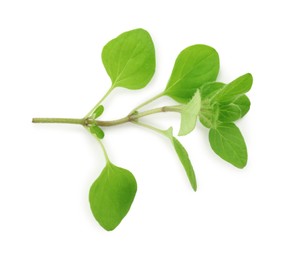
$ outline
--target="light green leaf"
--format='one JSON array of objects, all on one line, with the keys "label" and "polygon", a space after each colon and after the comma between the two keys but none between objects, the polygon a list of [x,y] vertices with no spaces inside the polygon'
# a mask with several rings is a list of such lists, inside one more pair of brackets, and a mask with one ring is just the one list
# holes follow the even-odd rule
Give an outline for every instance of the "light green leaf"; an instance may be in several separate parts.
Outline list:
[{"label": "light green leaf", "polygon": [[212,148],[215,153],[223,159],[228,162],[239,168],[243,168],[246,166],[248,154],[247,156],[247,148],[243,137],[240,131],[237,126],[233,123],[223,123],[218,125],[216,129],[212,128],[209,133],[209,141]]},{"label": "light green leaf", "polygon": [[247,96],[243,95],[241,96],[230,103],[220,104],[219,107],[219,115],[218,120],[222,122],[233,122],[243,117],[249,110],[250,106],[250,102]]},{"label": "light green leaf", "polygon": [[181,136],[186,135],[192,131],[195,127],[197,119],[197,117],[200,111],[201,107],[201,99],[200,92],[201,91],[197,90],[194,96],[189,103],[188,103],[182,107],[181,112],[181,120],[179,134],[177,135]]},{"label": "light green leaf", "polygon": [[110,231],[116,228],[128,212],[134,199],[136,192],[137,188],[137,184],[135,179],[131,172],[125,169],[116,166],[109,162],[107,164],[103,170],[100,175],[92,185],[90,189],[89,196],[90,207],[95,218],[104,229]]},{"label": "light green leaf", "polygon": [[90,126],[90,132],[100,139],[103,139],[104,137],[104,133],[102,129],[98,126],[97,125],[94,125]]},{"label": "light green leaf", "polygon": [[174,146],[176,152],[185,170],[188,177],[190,183],[194,191],[198,190],[197,189],[197,184],[194,170],[190,160],[188,154],[186,150],[180,142],[174,137],[172,137],[172,142]]},{"label": "light green leaf", "polygon": [[102,114],[104,111],[104,107],[101,105],[99,105],[92,113],[92,118],[96,119],[97,118],[102,115]]},{"label": "light green leaf", "polygon": [[129,31],[122,34],[105,45],[102,52],[102,60],[106,70],[112,81],[112,88],[117,87],[122,87],[130,89],[139,89],[145,87],[151,79],[155,70],[155,52],[153,43],[151,37],[148,32],[142,29],[134,29],[136,30]]},{"label": "light green leaf", "polygon": [[181,103],[185,103],[189,102],[198,88],[207,82],[214,81],[217,77],[219,70],[219,58],[218,54],[214,48],[204,45],[194,45],[185,49],[179,54],[177,58],[171,75],[166,87],[164,91],[164,95],[166,95]]},{"label": "light green leaf", "polygon": [[213,101],[222,102],[229,101],[234,99],[249,91],[251,88],[253,80],[252,76],[250,73],[244,74],[246,75],[241,76],[230,83],[226,85],[220,90],[212,98]]}]

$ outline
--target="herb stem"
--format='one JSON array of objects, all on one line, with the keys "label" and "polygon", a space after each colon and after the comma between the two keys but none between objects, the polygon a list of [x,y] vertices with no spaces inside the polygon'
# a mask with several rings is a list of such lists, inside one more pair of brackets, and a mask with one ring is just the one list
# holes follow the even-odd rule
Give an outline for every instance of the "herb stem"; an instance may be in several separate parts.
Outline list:
[{"label": "herb stem", "polygon": [[55,123],[72,124],[76,124],[85,125],[85,119],[67,118],[33,118],[32,121],[34,123]]},{"label": "herb stem", "polygon": [[105,158],[107,163],[110,162],[107,152],[105,148],[105,147],[100,139],[95,135],[91,133],[89,128],[90,127],[84,126],[87,131],[98,141],[101,147]]},{"label": "herb stem", "polygon": [[152,103],[154,101],[159,98],[163,96],[164,93],[162,93],[164,92],[160,93],[149,99],[138,106],[131,111],[130,114],[132,114],[136,111],[145,106],[148,104]]},{"label": "herb stem", "polygon": [[107,152],[103,143],[100,139],[96,137],[96,138],[98,141],[101,147],[105,157],[107,163],[110,162]]},{"label": "herb stem", "polygon": [[135,121],[131,122],[137,125],[141,126],[145,128],[147,128],[156,132],[165,136],[166,134],[165,135],[165,130],[160,129],[150,125],[137,121]]},{"label": "herb stem", "polygon": [[114,88],[113,85],[105,94],[100,100],[90,111],[85,117],[86,118],[91,116],[92,114],[101,103],[107,98]]},{"label": "herb stem", "polygon": [[164,112],[178,112],[180,111],[177,106],[166,106],[162,107],[156,108],[149,110],[134,114],[130,114],[127,116],[117,120],[107,121],[101,121],[97,120],[97,125],[102,126],[112,126],[121,124],[129,122],[133,122],[142,117],[143,117],[154,114]]},{"label": "herb stem", "polygon": [[79,119],[73,118],[33,118],[32,121],[34,123],[54,123],[75,124],[79,124],[85,126],[85,127],[91,124],[95,124],[99,126],[103,126],[106,127],[118,125],[123,124],[129,122],[133,122],[142,117],[144,117],[153,114],[164,112],[180,112],[180,108],[177,106],[165,106],[157,108],[156,108],[138,113],[134,114],[131,114],[125,117],[116,120],[106,121],[96,120],[87,117]]}]

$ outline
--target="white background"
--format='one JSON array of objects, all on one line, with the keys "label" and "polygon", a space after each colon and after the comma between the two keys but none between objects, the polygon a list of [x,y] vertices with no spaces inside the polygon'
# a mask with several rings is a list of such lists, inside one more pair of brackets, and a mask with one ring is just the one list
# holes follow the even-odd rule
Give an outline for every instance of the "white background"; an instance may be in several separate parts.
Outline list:
[{"label": "white background", "polygon": [[[292,52],[291,27],[292,21],[290,1],[210,1],[128,1],[62,1],[25,1],[1,0],[0,5],[0,120],[1,124],[0,147],[0,259],[110,259],[225,259],[292,259],[292,223],[291,200],[292,196],[291,137],[291,94]],[[246,140],[249,152],[249,160],[246,169],[239,170],[223,161],[212,152],[209,146],[206,129],[199,125],[193,133],[180,139],[187,149],[195,168],[198,181],[198,190],[195,194],[190,187],[182,167],[168,141],[155,133],[130,124],[105,130],[106,134],[104,141],[112,162],[133,172],[138,182],[138,191],[130,212],[114,232],[106,232],[94,221],[88,203],[88,189],[104,166],[105,162],[99,145],[82,127],[66,125],[32,125],[31,117],[82,117],[90,110],[111,84],[102,64],[100,56],[102,48],[107,42],[121,33],[139,27],[145,28],[152,36],[156,47],[157,65],[156,74],[147,88],[137,91],[118,89],[106,100],[103,119],[115,119],[125,115],[132,108],[163,89],[169,77],[175,58],[182,49],[192,44],[201,43],[213,46],[219,53],[221,60],[220,81],[228,82],[247,72],[252,72],[255,84],[249,94],[252,104],[249,114],[238,123]],[[149,117],[146,121],[163,128],[173,125],[177,134],[179,115],[165,114]],[[165,98],[155,102],[153,106],[174,102]]]}]

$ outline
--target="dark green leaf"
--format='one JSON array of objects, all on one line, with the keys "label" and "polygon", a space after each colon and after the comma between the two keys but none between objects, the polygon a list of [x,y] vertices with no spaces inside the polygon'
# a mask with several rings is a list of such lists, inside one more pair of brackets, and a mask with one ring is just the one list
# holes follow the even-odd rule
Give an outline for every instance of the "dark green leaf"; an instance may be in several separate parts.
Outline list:
[{"label": "dark green leaf", "polygon": [[93,111],[92,116],[94,119],[99,118],[97,117],[101,116],[104,111],[104,107],[101,105],[99,106]]},{"label": "dark green leaf", "polygon": [[203,100],[212,98],[215,94],[225,86],[225,84],[220,82],[209,82],[205,84],[200,88],[201,98]]},{"label": "dark green leaf", "polygon": [[233,122],[243,117],[249,110],[250,106],[250,102],[247,96],[243,95],[241,96],[230,103],[224,104],[220,104],[219,107],[219,115],[218,120],[222,122]]},{"label": "dark green leaf", "polygon": [[195,92],[199,87],[208,82],[216,80],[219,70],[219,58],[218,54],[214,48],[204,45],[193,45],[183,50],[178,56],[175,63],[172,73],[165,90],[164,89],[164,94],[170,97],[179,102],[183,103],[187,103],[193,96]]},{"label": "dark green leaf", "polygon": [[153,43],[151,37],[148,32],[142,29],[134,29],[136,30],[129,31],[122,34],[105,45],[102,52],[102,60],[106,70],[112,81],[112,87],[122,87],[130,89],[139,89],[145,87],[151,79],[155,70],[155,52]]},{"label": "dark green leaf", "polygon": [[239,168],[245,167],[247,162],[247,148],[243,137],[240,131],[237,126],[233,123],[223,123],[218,125],[216,129],[210,129],[209,138],[210,144],[214,152],[218,155],[223,159],[228,162]]},{"label": "dark green leaf", "polygon": [[90,126],[90,132],[95,135],[100,139],[103,139],[104,137],[104,133],[101,128],[96,125],[92,125],[94,126]]},{"label": "dark green leaf", "polygon": [[234,101],[233,103],[239,107],[241,111],[241,118],[245,116],[248,112],[250,108],[251,103],[250,102],[249,98],[245,95],[243,95],[241,96]]},{"label": "dark green leaf", "polygon": [[246,75],[241,76],[230,83],[224,86],[221,90],[217,92],[215,96],[214,95],[211,100],[219,102],[224,102],[232,100],[236,98],[249,91],[251,88],[253,80],[252,76],[250,73],[244,74]]},{"label": "dark green leaf", "polygon": [[229,103],[231,104],[223,105],[219,105],[219,115],[218,120],[222,122],[233,122],[241,118],[241,111],[239,107],[235,105],[233,104],[235,103]]},{"label": "dark green leaf", "polygon": [[172,137],[172,142],[174,146],[176,152],[186,172],[191,185],[194,191],[198,190],[197,189],[197,184],[194,170],[190,160],[188,154],[186,150],[180,142],[174,137]]},{"label": "dark green leaf", "polygon": [[108,163],[103,170],[100,175],[92,185],[90,189],[89,196],[89,200],[92,212],[95,218],[104,229],[110,231],[116,228],[128,212],[134,199],[136,192],[137,188],[137,184],[135,179],[131,172],[125,169],[116,166],[109,162]]}]

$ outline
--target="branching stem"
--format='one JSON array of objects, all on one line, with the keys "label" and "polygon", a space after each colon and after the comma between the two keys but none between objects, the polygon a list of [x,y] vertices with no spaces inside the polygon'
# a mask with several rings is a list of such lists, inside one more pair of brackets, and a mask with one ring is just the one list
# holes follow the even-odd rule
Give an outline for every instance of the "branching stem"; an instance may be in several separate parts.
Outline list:
[{"label": "branching stem", "polygon": [[113,85],[105,94],[100,100],[90,111],[85,117],[86,118],[90,117],[92,114],[101,103],[107,98],[114,88]]},{"label": "branching stem", "polygon": [[153,97],[144,102],[132,110],[130,114],[134,113],[134,112],[139,110],[141,108],[151,103],[164,95],[163,91],[162,93],[160,93],[157,95],[156,95]]},{"label": "branching stem", "polygon": [[164,106],[162,107],[156,108],[138,113],[130,114],[128,116],[115,120],[107,121],[95,120],[91,118],[87,117],[79,119],[73,118],[33,118],[32,121],[34,123],[54,123],[73,124],[77,124],[85,126],[85,127],[94,124],[105,127],[113,126],[123,124],[129,122],[135,121],[140,118],[143,117],[153,114],[164,112],[180,112],[180,107],[178,106]]}]

